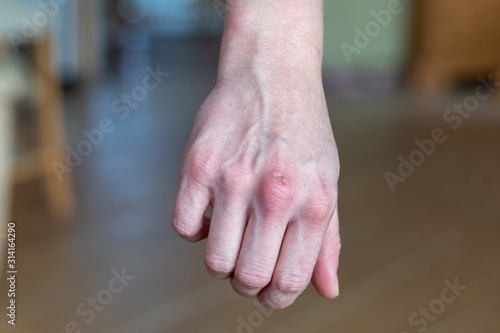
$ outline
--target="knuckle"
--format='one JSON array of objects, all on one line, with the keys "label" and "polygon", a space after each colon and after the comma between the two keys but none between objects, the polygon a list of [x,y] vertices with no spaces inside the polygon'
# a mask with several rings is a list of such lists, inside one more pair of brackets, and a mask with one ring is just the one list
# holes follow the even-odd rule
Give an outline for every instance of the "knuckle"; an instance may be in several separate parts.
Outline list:
[{"label": "knuckle", "polygon": [[171,224],[174,229],[180,236],[187,237],[187,238],[195,236],[198,232],[199,231],[193,224],[186,220],[175,214],[172,218]]},{"label": "knuckle", "polygon": [[207,253],[205,256],[205,264],[210,273],[214,276],[218,278],[226,278],[234,269],[234,262],[231,260],[215,254]]},{"label": "knuckle", "polygon": [[288,203],[292,201],[294,197],[294,190],[287,184],[281,182],[285,179],[281,175],[276,173],[272,178],[274,179],[266,180],[263,186],[264,197],[269,201],[275,203]]},{"label": "knuckle", "polygon": [[214,172],[215,168],[215,163],[211,155],[208,151],[204,150],[196,149],[192,149],[186,157],[186,158],[181,169],[181,178],[186,177],[186,176],[202,184],[208,180]]},{"label": "knuckle", "polygon": [[241,286],[242,285],[245,289],[253,290],[261,289],[270,283],[271,279],[271,275],[266,273],[255,270],[237,270],[235,273],[235,278]]},{"label": "knuckle", "polygon": [[274,280],[273,278],[273,283],[276,289],[285,294],[300,294],[306,288],[310,280],[310,276],[309,272],[313,269],[307,264],[306,260],[303,260],[295,266],[286,271],[277,272]]},{"label": "knuckle", "polygon": [[291,185],[290,179],[282,173],[274,170],[271,174],[264,178],[261,188],[261,197],[263,200],[264,210],[272,215],[276,213],[281,214],[288,211],[288,210],[295,200],[296,194],[296,190]]},{"label": "knuckle", "polygon": [[274,284],[276,288],[282,293],[287,294],[299,294],[304,291],[307,286],[309,281],[299,277],[288,276],[286,277],[278,278]]},{"label": "knuckle", "polygon": [[333,196],[328,194],[322,194],[320,195],[316,195],[312,197],[309,201],[307,208],[307,215],[311,221],[321,223],[325,222],[328,217],[332,214],[334,207],[334,200],[335,200]]}]

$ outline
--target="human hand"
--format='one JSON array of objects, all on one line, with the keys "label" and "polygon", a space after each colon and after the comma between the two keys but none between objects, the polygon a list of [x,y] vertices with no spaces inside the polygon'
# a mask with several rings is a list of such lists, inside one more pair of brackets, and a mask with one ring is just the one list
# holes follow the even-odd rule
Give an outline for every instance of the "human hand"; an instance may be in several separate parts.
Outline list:
[{"label": "human hand", "polygon": [[[326,105],[321,79],[321,65],[310,60],[295,71],[284,70],[275,64],[276,56],[271,57],[255,51],[251,56],[228,55],[228,45],[223,45],[223,52],[217,85],[202,106],[196,119],[181,169],[181,181],[172,219],[173,228],[186,240],[198,241],[207,237],[205,261],[208,270],[215,278],[224,279],[230,277],[234,291],[248,298],[258,296],[262,303],[272,308],[288,307],[303,291],[311,280],[321,295],[330,298],[338,296],[337,270],[340,248],[339,227],[337,209],[337,183],[339,172],[339,160]],[[203,216],[208,204],[213,206],[212,220]]]}]

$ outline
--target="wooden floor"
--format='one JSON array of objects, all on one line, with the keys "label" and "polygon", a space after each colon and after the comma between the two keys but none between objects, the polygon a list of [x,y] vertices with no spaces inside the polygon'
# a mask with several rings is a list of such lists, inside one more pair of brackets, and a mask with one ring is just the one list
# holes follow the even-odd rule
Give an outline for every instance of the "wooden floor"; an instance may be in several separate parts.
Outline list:
[{"label": "wooden floor", "polygon": [[[74,332],[64,328],[72,321],[84,332],[101,333],[174,332],[191,333],[258,332],[365,333],[440,332],[500,333],[500,117],[491,100],[486,102],[456,130],[442,120],[443,113],[470,93],[466,91],[442,98],[426,99],[403,93],[343,99],[330,93],[328,99],[341,159],[340,204],[341,232],[343,243],[340,271],[341,297],[332,301],[321,299],[311,287],[288,309],[263,314],[255,304],[234,294],[228,282],[214,280],[206,273],[203,263],[204,243],[192,244],[182,241],[171,229],[169,220],[178,181],[178,168],[194,115],[214,83],[217,61],[217,44],[172,42],[157,51],[121,55],[115,74],[106,75],[89,89],[71,93],[67,105],[70,144],[74,147],[83,137],[80,130],[93,128],[105,116],[117,126],[74,172],[80,211],[76,220],[64,226],[51,223],[37,182],[16,188],[13,218],[18,224],[18,262],[17,327],[6,325],[4,309],[0,318],[0,332]],[[429,138],[434,128],[443,128],[449,138],[392,193],[384,178],[385,171],[397,172],[399,155],[406,157],[416,148],[414,140]],[[122,121],[110,110],[113,100],[142,82],[147,64],[170,72],[170,76]],[[79,315],[76,308],[89,297],[104,297],[113,273],[123,269],[135,278],[92,318]],[[452,301],[445,303],[454,295],[445,290],[451,282],[465,286]],[[5,309],[7,285],[2,278],[0,307]],[[430,307],[427,318],[419,313]]]}]

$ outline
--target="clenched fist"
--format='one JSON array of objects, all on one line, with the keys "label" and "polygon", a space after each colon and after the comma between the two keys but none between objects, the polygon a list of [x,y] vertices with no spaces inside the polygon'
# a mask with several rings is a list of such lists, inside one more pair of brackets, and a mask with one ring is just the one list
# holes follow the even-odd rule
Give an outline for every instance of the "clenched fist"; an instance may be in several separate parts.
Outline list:
[{"label": "clenched fist", "polygon": [[[321,295],[330,298],[338,296],[337,272],[340,244],[337,205],[337,183],[339,172],[339,160],[326,105],[321,78],[322,25],[314,20],[321,16],[322,1],[284,1],[278,18],[272,10],[282,1],[253,0],[244,3],[234,2],[227,17],[217,84],[202,106],[196,119],[181,169],[181,180],[172,220],[173,228],[186,240],[197,241],[207,238],[205,261],[208,270],[215,278],[224,279],[230,277],[234,291],[246,297],[258,297],[263,304],[273,308],[283,308],[289,306],[307,286],[311,280]],[[214,207],[212,218],[203,217],[208,204]],[[297,28],[301,34],[289,36]]]}]

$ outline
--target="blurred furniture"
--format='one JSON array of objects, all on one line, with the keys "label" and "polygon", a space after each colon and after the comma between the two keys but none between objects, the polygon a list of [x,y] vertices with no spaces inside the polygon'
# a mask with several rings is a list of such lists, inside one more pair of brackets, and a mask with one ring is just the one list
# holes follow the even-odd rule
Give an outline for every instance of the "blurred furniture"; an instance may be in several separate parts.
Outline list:
[{"label": "blurred furniture", "polygon": [[70,175],[66,174],[63,181],[59,181],[52,165],[55,161],[65,163],[65,155],[64,147],[66,140],[63,122],[64,118],[62,106],[62,92],[60,82],[53,74],[50,67],[51,47],[49,38],[45,37],[36,42],[33,47],[36,74],[35,95],[38,120],[37,118],[39,141],[40,145],[38,149],[21,157],[18,161],[19,168],[17,169],[16,182],[22,182],[37,177],[43,177],[50,211],[55,221],[66,221],[72,217],[75,204],[72,180]]},{"label": "blurred furniture", "polygon": [[[36,128],[38,139],[38,146],[34,151],[19,153],[14,153],[13,167],[14,165],[13,183],[18,183],[42,177],[48,205],[54,221],[68,221],[73,213],[75,204],[71,177],[65,176],[65,180],[60,183],[52,167],[54,161],[65,162],[64,148],[65,140],[61,99],[62,95],[60,85],[51,68],[51,50],[50,37],[47,26],[39,28],[36,35],[28,37],[23,34],[23,17],[31,18],[31,14],[40,12],[40,8],[35,6],[26,6],[24,2],[5,1],[0,12],[0,59],[15,56],[16,51],[13,45],[9,43],[9,36],[15,34],[24,38],[23,46],[31,50],[33,55],[33,75],[28,79],[35,82],[33,92],[28,92],[27,96],[34,96],[36,107]],[[3,77],[6,84],[12,88],[4,93],[10,95],[3,98],[3,117],[10,120],[1,125],[9,130],[2,131],[2,135],[11,137],[5,140],[11,147],[7,147],[5,151],[15,151],[12,128],[13,128],[14,110],[13,106],[16,98],[16,93],[23,90],[23,87],[10,86],[12,83],[8,77]],[[10,184],[5,183],[0,191],[11,192]],[[2,225],[6,222],[3,216],[0,216]],[[4,174],[8,174],[9,168],[5,167]]]},{"label": "blurred furniture", "polygon": [[[78,79],[90,82],[98,76],[100,72],[101,60],[101,50],[104,49],[105,39],[103,36],[103,22],[106,22],[103,16],[105,1],[97,0],[76,1],[77,9],[77,20],[79,24],[77,28],[76,37],[78,40],[77,48],[78,54]],[[68,43],[60,41],[61,47],[65,48]],[[65,21],[61,27],[64,28],[69,22]]]},{"label": "blurred furniture", "polygon": [[462,79],[474,79],[479,75],[489,74],[500,68],[500,35],[498,31],[498,22],[500,22],[500,0],[479,0],[475,1],[463,0],[419,0],[414,3],[414,25],[413,48],[410,75],[410,81],[415,88],[426,90],[438,90],[446,87]]}]

